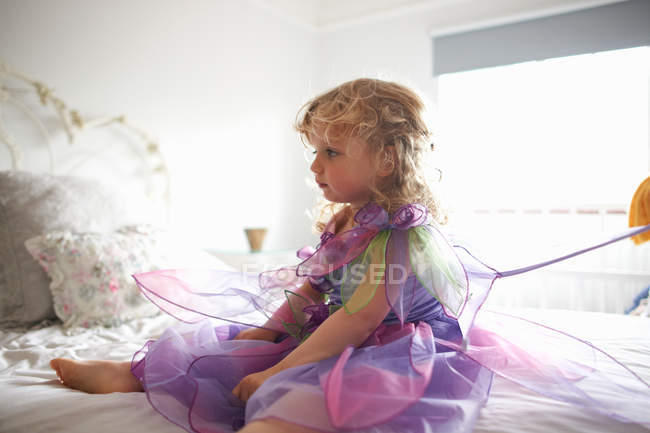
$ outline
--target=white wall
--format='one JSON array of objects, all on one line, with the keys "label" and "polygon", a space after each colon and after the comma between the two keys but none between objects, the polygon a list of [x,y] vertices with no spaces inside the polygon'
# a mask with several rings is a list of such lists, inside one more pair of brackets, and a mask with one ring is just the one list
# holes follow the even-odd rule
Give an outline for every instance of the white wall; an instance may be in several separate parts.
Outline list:
[{"label": "white wall", "polygon": [[[305,186],[306,169],[301,148],[291,127],[297,108],[311,94],[310,83],[314,61],[314,34],[304,28],[288,23],[247,1],[194,0],[190,2],[170,0],[118,0],[109,2],[81,0],[0,0],[0,58],[10,67],[53,87],[58,95],[72,107],[90,115],[126,115],[134,123],[153,134],[160,142],[173,176],[174,224],[192,236],[200,236],[204,245],[221,249],[244,250],[247,246],[242,229],[246,225],[267,225],[270,229],[265,249],[288,248],[314,242],[303,210],[311,204],[310,193]],[[1,168],[10,166],[6,159]]]},{"label": "white wall", "polygon": [[[198,237],[203,245],[224,250],[246,250],[243,226],[265,225],[271,228],[264,249],[296,248],[316,240],[303,213],[315,202],[303,179],[310,176],[291,125],[298,107],[312,95],[341,82],[361,76],[377,77],[401,82],[421,91],[431,104],[435,99],[436,82],[432,76],[431,30],[466,25],[483,21],[594,2],[559,0],[473,0],[439,1],[407,10],[314,31],[285,19],[256,0],[194,0],[187,2],[172,0],[115,0],[111,2],[96,0],[0,0],[0,56],[8,65],[55,88],[57,95],[84,113],[95,115],[126,114],[131,121],[158,137],[172,172],[175,228],[186,230],[189,236]],[[0,170],[9,163],[1,161]]]}]

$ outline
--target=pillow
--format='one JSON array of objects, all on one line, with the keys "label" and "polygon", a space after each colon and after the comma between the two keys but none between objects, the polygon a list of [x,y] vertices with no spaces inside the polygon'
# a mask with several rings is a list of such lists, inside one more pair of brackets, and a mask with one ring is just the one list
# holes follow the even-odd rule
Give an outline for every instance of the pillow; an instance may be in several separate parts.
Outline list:
[{"label": "pillow", "polygon": [[130,206],[107,186],[94,180],[70,176],[58,176],[17,171],[0,171],[0,326],[20,326],[55,318],[47,275],[25,249],[24,242],[30,238],[54,230],[68,230],[76,232],[108,232],[128,224],[136,224],[150,221],[144,210]]},{"label": "pillow", "polygon": [[75,233],[68,231],[56,231],[32,238],[24,242],[27,249],[52,279],[50,286],[56,315],[63,321],[64,328],[76,327],[117,326],[128,320],[155,315],[160,310],[140,293],[131,274],[164,268],[196,266],[226,268],[222,263],[203,252],[189,248],[161,230],[145,225],[123,228],[113,233]]}]

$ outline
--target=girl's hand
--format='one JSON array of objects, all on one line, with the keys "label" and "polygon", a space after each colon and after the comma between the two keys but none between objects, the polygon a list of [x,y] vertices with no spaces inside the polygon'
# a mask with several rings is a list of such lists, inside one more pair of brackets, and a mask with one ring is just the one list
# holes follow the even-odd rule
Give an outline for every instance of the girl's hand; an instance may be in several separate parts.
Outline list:
[{"label": "girl's hand", "polygon": [[239,333],[233,340],[263,340],[267,341],[274,342],[279,334],[279,332],[263,328],[252,327],[244,330]]},{"label": "girl's hand", "polygon": [[275,373],[272,369],[268,369],[245,376],[233,390],[232,393],[242,401],[246,403],[255,391],[270,377]]}]

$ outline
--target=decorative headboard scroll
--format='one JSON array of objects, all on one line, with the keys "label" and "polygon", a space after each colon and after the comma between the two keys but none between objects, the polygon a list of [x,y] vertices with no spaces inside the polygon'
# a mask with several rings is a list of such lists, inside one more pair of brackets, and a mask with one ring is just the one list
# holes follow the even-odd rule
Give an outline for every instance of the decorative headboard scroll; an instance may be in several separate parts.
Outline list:
[{"label": "decorative headboard scroll", "polygon": [[[168,169],[158,144],[149,134],[127,121],[124,115],[109,117],[88,118],[77,111],[69,108],[65,102],[55,95],[51,88],[42,83],[13,70],[0,60],[0,140],[4,142],[8,149],[11,159],[11,166],[13,170],[23,169],[23,147],[11,134],[7,128],[3,116],[3,108],[10,104],[28,117],[32,121],[46,142],[49,154],[49,171],[54,174],[56,169],[56,159],[51,135],[43,122],[24,100],[26,95],[35,93],[43,106],[56,112],[57,118],[67,137],[67,141],[72,145],[80,133],[90,129],[104,127],[115,127],[124,129],[137,138],[140,143],[135,144],[129,141],[132,151],[151,171],[151,179],[160,177],[163,183],[161,197],[168,212],[170,204],[170,178]],[[6,84],[9,78],[28,85],[26,88],[11,88]],[[145,151],[135,148],[142,145]]]}]

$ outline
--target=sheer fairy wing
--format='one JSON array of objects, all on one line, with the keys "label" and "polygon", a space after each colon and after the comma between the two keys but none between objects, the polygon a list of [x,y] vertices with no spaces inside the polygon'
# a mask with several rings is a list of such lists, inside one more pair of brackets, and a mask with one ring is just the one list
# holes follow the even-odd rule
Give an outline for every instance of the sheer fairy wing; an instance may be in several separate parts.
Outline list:
[{"label": "sheer fairy wing", "polygon": [[436,227],[432,225],[426,225],[412,228],[408,232],[409,256],[410,264],[420,284],[424,287],[440,302],[448,316],[457,318],[468,297],[468,276],[462,263],[452,247]]},{"label": "sheer fairy wing", "polygon": [[436,342],[462,352],[483,366],[503,377],[546,396],[593,410],[622,421],[650,424],[650,414],[645,408],[650,407],[650,386],[637,374],[618,360],[590,343],[543,324],[510,314],[487,311],[480,309],[497,279],[521,274],[553,264],[650,230],[649,226],[628,230],[614,237],[558,257],[524,267],[506,271],[497,271],[479,260],[463,247],[458,245],[454,247],[460,258],[469,277],[469,295],[458,319],[464,338],[463,344],[436,339]]},{"label": "sheer fairy wing", "polygon": [[323,244],[308,258],[298,265],[296,274],[300,276],[321,277],[330,273],[349,263],[359,256],[366,248],[371,239],[377,234],[378,228],[372,227],[356,227],[333,237]]},{"label": "sheer fairy wing", "polygon": [[162,310],[183,322],[194,323],[207,318],[212,318],[257,326],[261,326],[285,300],[281,290],[261,290],[259,286],[258,275],[227,271],[204,269],[169,269],[136,274],[133,276],[142,293]]},{"label": "sheer fairy wing", "polygon": [[175,269],[154,271],[132,275],[143,294],[162,310],[183,322],[194,323],[207,318],[211,318],[253,326],[263,327],[281,332],[285,332],[301,340],[306,337],[305,321],[302,312],[305,308],[313,306],[315,302],[298,293],[298,287],[304,282],[304,278],[295,277],[295,268],[284,268],[257,275],[227,271],[204,269]]},{"label": "sheer fairy wing", "polygon": [[417,226],[406,230],[398,229],[383,230],[375,235],[364,250],[344,268],[341,278],[341,300],[347,313],[354,313],[368,304],[376,292],[377,285],[381,282],[385,283],[387,301],[400,322],[404,323],[413,305],[416,292],[420,285],[439,301],[449,316],[458,317],[468,293],[468,278],[463,265],[453,249],[439,231],[432,226]]},{"label": "sheer fairy wing", "polygon": [[396,230],[391,233],[386,249],[386,260],[387,266],[385,282],[386,294],[387,300],[391,308],[403,325],[413,305],[417,283],[416,279],[412,278],[413,272],[408,252],[409,248],[408,232],[404,230]]},{"label": "sheer fairy wing", "polygon": [[610,355],[588,342],[542,324],[509,314],[481,310],[468,334],[469,344],[464,348],[455,343],[436,339],[440,343],[453,349],[460,350],[475,361],[499,375],[515,383],[557,400],[587,408],[625,422],[650,423],[650,386],[632,370]]},{"label": "sheer fairy wing", "polygon": [[387,243],[390,236],[390,230],[385,230],[378,233],[369,243],[367,248],[362,252],[343,269],[341,280],[341,300],[346,312],[351,314],[358,311],[367,305],[374,296],[378,286],[384,278],[386,249]]}]

